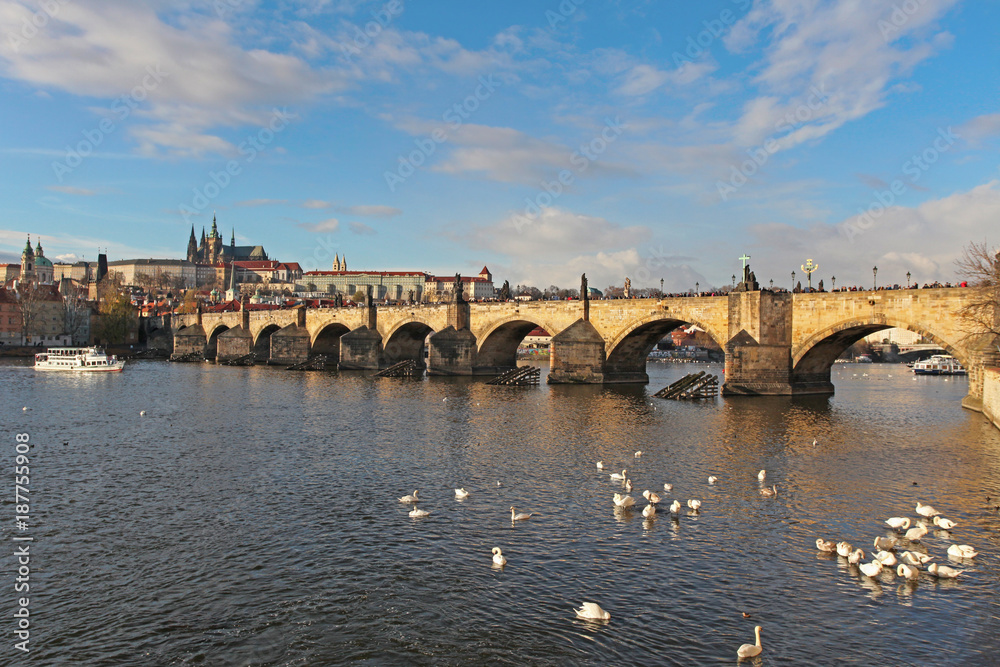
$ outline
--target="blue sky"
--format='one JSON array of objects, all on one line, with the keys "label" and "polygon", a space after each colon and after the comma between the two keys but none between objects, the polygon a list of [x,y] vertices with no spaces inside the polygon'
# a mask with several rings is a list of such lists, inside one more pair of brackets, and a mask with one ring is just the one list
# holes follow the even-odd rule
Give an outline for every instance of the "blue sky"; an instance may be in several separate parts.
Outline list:
[{"label": "blue sky", "polygon": [[820,266],[815,278],[868,286],[876,264],[880,283],[955,279],[954,260],[969,240],[996,242],[1000,187],[997,157],[1000,5],[954,0],[708,0],[700,2],[566,0],[484,3],[419,0],[186,1],[0,0],[0,213],[0,261],[16,261],[27,234],[40,235],[48,257],[93,258],[101,247],[113,258],[183,256],[191,227],[210,227],[214,211],[226,241],[235,226],[238,243],[263,244],[273,258],[328,270],[334,253],[346,254],[351,268],[475,273],[486,263],[501,282],[575,286],[584,270],[595,287],[631,282],[676,291],[728,283],[746,252],[759,280],[787,286],[808,257]]}]

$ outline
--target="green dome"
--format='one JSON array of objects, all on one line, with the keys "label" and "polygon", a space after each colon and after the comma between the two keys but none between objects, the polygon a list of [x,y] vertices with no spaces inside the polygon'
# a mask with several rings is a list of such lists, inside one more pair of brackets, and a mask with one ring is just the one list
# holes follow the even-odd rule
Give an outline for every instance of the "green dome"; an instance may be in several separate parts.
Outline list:
[{"label": "green dome", "polygon": [[53,265],[50,260],[43,256],[37,256],[35,260],[35,264],[36,268],[39,267],[52,267]]}]

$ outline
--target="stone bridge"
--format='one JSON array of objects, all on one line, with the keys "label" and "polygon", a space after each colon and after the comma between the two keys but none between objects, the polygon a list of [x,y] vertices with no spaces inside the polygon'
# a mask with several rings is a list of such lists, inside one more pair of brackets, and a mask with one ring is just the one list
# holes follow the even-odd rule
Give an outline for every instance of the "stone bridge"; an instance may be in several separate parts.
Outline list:
[{"label": "stone bridge", "polygon": [[342,369],[376,370],[406,359],[425,365],[430,375],[495,375],[517,366],[517,348],[526,334],[538,326],[552,334],[549,383],[600,383],[647,382],[646,357],[658,341],[678,326],[695,323],[716,341],[726,352],[724,393],[749,395],[832,394],[831,365],[855,341],[880,330],[897,327],[917,332],[955,356],[970,371],[970,408],[981,395],[983,363],[993,363],[988,344],[967,335],[957,314],[971,296],[967,288],[944,288],[826,293],[773,293],[769,291],[737,291],[725,296],[618,300],[469,303],[271,310],[173,316],[172,322],[159,324],[173,332],[174,354],[224,360],[255,352],[272,363],[293,364],[319,353]]}]

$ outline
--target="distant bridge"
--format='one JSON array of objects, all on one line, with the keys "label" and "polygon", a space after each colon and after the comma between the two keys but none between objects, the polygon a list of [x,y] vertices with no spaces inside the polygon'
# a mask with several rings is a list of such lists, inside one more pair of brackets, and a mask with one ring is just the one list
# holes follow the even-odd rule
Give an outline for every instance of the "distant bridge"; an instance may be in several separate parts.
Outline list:
[{"label": "distant bridge", "polygon": [[273,363],[291,364],[304,360],[311,354],[324,354],[342,369],[377,370],[406,359],[425,364],[425,340],[430,335],[426,365],[429,375],[496,375],[517,366],[517,347],[530,330],[540,327],[552,334],[549,383],[602,383],[647,382],[646,356],[664,335],[681,325],[696,324],[726,351],[724,394],[763,395],[832,394],[830,368],[835,359],[853,343],[877,331],[897,327],[912,330],[954,356],[970,371],[970,394],[966,402],[972,408],[981,396],[983,365],[993,361],[985,347],[965,334],[957,313],[970,298],[971,289],[956,288],[879,291],[792,294],[763,291],[735,291],[726,296],[586,301],[545,301],[376,306],[255,311],[176,315],[169,321],[151,320],[150,329],[167,329],[172,335],[175,355],[233,358],[255,351]]}]

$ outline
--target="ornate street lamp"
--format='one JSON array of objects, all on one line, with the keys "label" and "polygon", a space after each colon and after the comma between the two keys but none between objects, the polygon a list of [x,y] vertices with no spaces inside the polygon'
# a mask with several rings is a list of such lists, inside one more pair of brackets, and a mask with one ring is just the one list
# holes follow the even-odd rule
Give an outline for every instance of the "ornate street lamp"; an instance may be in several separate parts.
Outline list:
[{"label": "ornate street lamp", "polygon": [[832,285],[832,291],[835,291],[835,285],[836,279],[834,275],[831,279]]},{"label": "ornate street lamp", "polygon": [[907,281],[907,289],[911,288],[910,287],[911,279],[911,273],[908,271],[906,275]]},{"label": "ornate street lamp", "polygon": [[793,291],[794,293],[795,283],[795,275],[794,269],[791,273],[792,283],[792,287],[791,291]]},{"label": "ornate street lamp", "polygon": [[699,289],[700,283],[698,282],[696,282],[696,295],[698,295],[700,294],[700,290]]},{"label": "ornate street lamp", "polygon": [[662,278],[660,279],[661,287],[660,294],[661,298],[663,297],[664,279]]},{"label": "ornate street lamp", "polygon": [[773,290],[773,286],[774,282],[773,279],[770,279],[769,284],[771,289]]},{"label": "ornate street lamp", "polygon": [[735,288],[735,281],[736,277],[734,273],[732,276],[732,287]]},{"label": "ornate street lamp", "polygon": [[877,266],[873,266],[873,291],[878,289],[877,288]]}]

